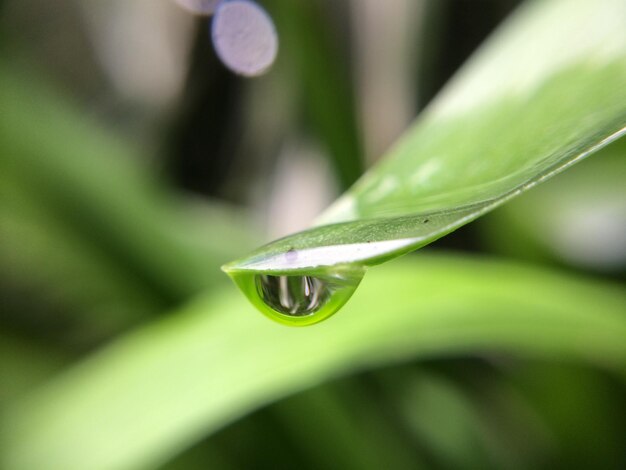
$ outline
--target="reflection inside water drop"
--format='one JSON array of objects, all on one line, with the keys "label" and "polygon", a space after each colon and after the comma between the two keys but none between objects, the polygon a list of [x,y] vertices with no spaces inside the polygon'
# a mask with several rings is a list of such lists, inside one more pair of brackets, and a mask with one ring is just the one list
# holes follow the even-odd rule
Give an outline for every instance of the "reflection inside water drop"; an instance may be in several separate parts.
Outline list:
[{"label": "reflection inside water drop", "polygon": [[303,326],[315,324],[329,317],[339,310],[353,294],[362,279],[366,269],[361,266],[339,266],[332,269],[303,271],[293,273],[244,270],[232,270],[227,267],[223,268],[252,303],[266,316],[281,323],[293,326]]},{"label": "reflection inside water drop", "polygon": [[262,300],[269,306],[275,310],[286,315],[295,316],[303,316],[310,315],[317,311],[327,302],[330,292],[327,283],[316,277],[304,275],[281,276],[265,275],[256,275],[256,282],[257,291]]}]

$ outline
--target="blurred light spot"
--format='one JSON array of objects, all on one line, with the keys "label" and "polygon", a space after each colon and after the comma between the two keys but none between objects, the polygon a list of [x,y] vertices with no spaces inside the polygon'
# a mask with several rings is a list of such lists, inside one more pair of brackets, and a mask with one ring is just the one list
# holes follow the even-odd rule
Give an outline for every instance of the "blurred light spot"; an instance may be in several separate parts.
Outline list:
[{"label": "blurred light spot", "polygon": [[180,6],[192,13],[199,15],[204,15],[208,16],[213,14],[218,5],[221,0],[175,0]]},{"label": "blurred light spot", "polygon": [[335,194],[335,189],[331,186],[332,176],[327,160],[321,150],[306,141],[295,141],[286,143],[279,156],[273,182],[271,195],[269,199],[268,221],[269,237],[276,238],[308,228],[312,222],[333,199]]},{"label": "blurred light spot", "polygon": [[601,206],[578,207],[573,210],[564,210],[558,214],[558,224],[551,234],[555,250],[564,258],[576,264],[597,269],[608,270],[622,268],[626,263],[626,204],[622,201],[613,201],[612,203]]},{"label": "blurred light spot", "polygon": [[415,115],[417,68],[420,56],[416,52],[424,47],[418,47],[424,24],[425,1],[411,0],[394,0],[390,1],[370,0],[350,0],[353,18],[355,57],[355,76],[359,97],[359,104],[368,161],[372,162],[380,157],[408,126]]},{"label": "blurred light spot", "polygon": [[427,184],[432,177],[441,170],[442,166],[442,158],[433,157],[422,164],[418,168],[410,177],[411,186],[417,187]]},{"label": "blurred light spot", "polygon": [[378,182],[375,187],[370,190],[366,196],[367,201],[372,204],[380,201],[397,189],[399,185],[398,180],[395,176],[387,175]]},{"label": "blurred light spot", "polygon": [[224,0],[217,8],[212,24],[212,39],[217,54],[223,63],[235,73],[246,76],[255,76],[260,75],[269,69],[276,57],[278,49],[278,39],[273,22],[266,12],[259,6],[249,0]]},{"label": "blurred light spot", "polygon": [[345,194],[338,199],[327,209],[320,216],[315,219],[315,225],[322,225],[344,221],[354,220],[358,217],[358,213],[356,201],[352,195]]},{"label": "blurred light spot", "polygon": [[148,108],[165,110],[177,101],[183,88],[187,71],[193,30],[193,17],[184,13],[171,2],[163,2],[151,0],[110,0],[105,2],[98,0],[78,2],[88,26],[85,30],[90,34],[93,47],[98,61],[117,93],[130,102]]}]

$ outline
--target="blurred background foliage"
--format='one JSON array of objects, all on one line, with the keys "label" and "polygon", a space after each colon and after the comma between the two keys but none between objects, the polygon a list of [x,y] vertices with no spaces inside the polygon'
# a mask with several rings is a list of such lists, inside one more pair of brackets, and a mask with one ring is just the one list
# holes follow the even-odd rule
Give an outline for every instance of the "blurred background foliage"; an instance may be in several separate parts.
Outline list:
[{"label": "blurred background foliage", "polygon": [[[276,66],[264,77],[246,81],[227,72],[213,54],[205,20],[196,19],[169,1],[139,0],[83,1],[3,0],[0,4],[0,400],[3,416],[28,405],[28,396],[44,391],[77,363],[166,321],[194,298],[236,293],[218,266],[266,240],[306,227],[317,214],[381,155],[490,32],[518,6],[517,0],[342,0],[267,0],[262,2],[276,22],[281,48]],[[181,428],[174,444],[141,462],[93,458],[93,468],[143,468],[146,462],[170,469],[223,468],[626,468],[626,401],[623,354],[611,368],[589,361],[495,350],[462,352],[453,349],[321,384],[251,413],[211,435]],[[432,252],[451,250],[501,258],[603,285],[623,301],[626,267],[626,146],[623,139],[572,169],[427,249]],[[213,363],[194,373],[211,375]],[[98,366],[95,359],[79,367]]]}]

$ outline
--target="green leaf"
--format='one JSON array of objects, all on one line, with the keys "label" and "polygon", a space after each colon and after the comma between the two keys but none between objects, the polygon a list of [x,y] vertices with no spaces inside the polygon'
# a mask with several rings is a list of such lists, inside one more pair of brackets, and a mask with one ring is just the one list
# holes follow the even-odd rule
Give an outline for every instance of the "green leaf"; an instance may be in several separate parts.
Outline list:
[{"label": "green leaf", "polygon": [[119,469],[142,468],[164,462],[188,446],[252,410],[293,393],[347,373],[415,358],[490,351],[534,357],[589,362],[623,373],[626,368],[626,291],[621,287],[549,272],[531,267],[452,256],[422,256],[374,269],[341,316],[313,328],[284,329],[251,312],[251,307],[232,290],[198,300],[175,314],[119,340],[19,402],[14,402],[3,418],[0,442],[0,466],[12,470],[40,468],[55,469]]},{"label": "green leaf", "polygon": [[626,5],[622,0],[554,0],[531,2],[520,9],[480,50],[442,92],[380,164],[368,173],[319,219],[323,225],[272,243],[225,267],[229,273],[248,272],[302,273],[312,269],[354,263],[364,265],[376,264],[425,245],[476,218],[586,157],[626,132],[626,38],[623,27]]}]

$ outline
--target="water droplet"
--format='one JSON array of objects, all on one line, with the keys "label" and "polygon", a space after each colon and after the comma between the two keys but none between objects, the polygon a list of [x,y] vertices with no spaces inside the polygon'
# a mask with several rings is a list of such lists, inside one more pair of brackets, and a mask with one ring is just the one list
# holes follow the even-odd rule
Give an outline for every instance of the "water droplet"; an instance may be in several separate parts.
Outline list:
[{"label": "water droplet", "polygon": [[260,311],[269,317],[281,323],[294,326],[303,326],[317,323],[329,317],[341,308],[348,300],[356,289],[364,274],[364,267],[340,267],[332,271],[289,274],[246,271],[229,272],[229,274],[247,297]]},{"label": "water droplet", "polygon": [[199,15],[208,16],[212,15],[217,7],[218,3],[223,0],[175,0],[180,6],[187,10],[191,13]]},{"label": "water droplet", "polygon": [[212,39],[217,54],[222,62],[234,72],[246,76],[257,76],[267,71],[274,61],[278,51],[278,39],[274,25],[269,15],[257,4],[249,0],[224,0],[217,8],[212,23]]}]

